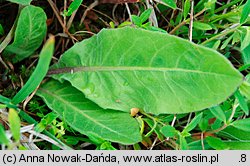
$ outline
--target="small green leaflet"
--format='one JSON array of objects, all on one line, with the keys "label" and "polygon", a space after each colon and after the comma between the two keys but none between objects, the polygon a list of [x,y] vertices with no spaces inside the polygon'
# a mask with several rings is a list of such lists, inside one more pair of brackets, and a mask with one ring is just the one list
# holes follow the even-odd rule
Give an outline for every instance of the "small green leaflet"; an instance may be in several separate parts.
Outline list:
[{"label": "small green leaflet", "polygon": [[242,24],[246,21],[249,16],[250,12],[250,0],[247,0],[247,1],[244,6],[241,14],[240,23]]},{"label": "small green leaflet", "polygon": [[167,6],[173,9],[176,9],[177,8],[175,0],[154,0],[159,3]]},{"label": "small green leaflet", "polygon": [[184,21],[187,17],[190,9],[191,3],[190,5],[190,0],[185,0],[183,12],[184,17],[183,15],[184,19]]},{"label": "small green leaflet", "polygon": [[250,132],[250,118],[246,118],[246,119],[237,120],[232,123],[231,125],[234,127],[247,132]]},{"label": "small green leaflet", "polygon": [[240,91],[237,90],[235,93],[235,97],[236,97],[238,101],[240,106],[247,116],[249,113],[249,109],[247,103],[244,98],[240,92]]},{"label": "small green leaflet", "polygon": [[209,136],[207,137],[205,138],[207,139],[205,139],[210,146],[216,150],[225,150],[230,148],[228,147],[227,146],[220,138],[217,138]]},{"label": "small green leaflet", "polygon": [[199,113],[201,114],[196,115],[188,125],[184,128],[183,132],[189,132],[195,128],[199,123],[203,115],[203,113]]},{"label": "small green leaflet", "polygon": [[64,11],[64,15],[67,16],[71,16],[74,11],[77,10],[83,1],[84,0],[75,0],[69,5],[71,6],[69,6],[67,11]]},{"label": "small green leaflet", "polygon": [[176,129],[173,127],[169,125],[165,125],[167,126],[163,126],[160,131],[165,137],[174,137],[177,133]]},{"label": "small green leaflet", "polygon": [[211,30],[212,28],[209,24],[197,21],[194,21],[193,24],[194,28],[202,30]]},{"label": "small green leaflet", "polygon": [[221,108],[220,106],[216,106],[211,108],[210,109],[211,113],[218,119],[222,121],[222,122],[226,122],[226,117],[224,112]]}]

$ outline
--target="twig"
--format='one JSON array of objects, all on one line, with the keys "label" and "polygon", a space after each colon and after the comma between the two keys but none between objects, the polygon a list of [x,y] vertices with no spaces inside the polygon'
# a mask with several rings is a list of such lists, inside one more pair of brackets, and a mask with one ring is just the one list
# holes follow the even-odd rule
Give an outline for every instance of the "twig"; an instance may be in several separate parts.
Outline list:
[{"label": "twig", "polygon": [[192,117],[192,111],[189,115],[187,122],[187,126],[190,122]]},{"label": "twig", "polygon": [[227,124],[226,122],[223,126],[215,130],[209,131],[208,132],[208,133],[213,134],[225,129],[226,128],[227,128],[229,124],[228,123],[230,123],[230,122],[233,118],[236,111],[236,108],[240,105],[238,104],[234,104],[232,108],[232,112],[228,120],[227,120]]},{"label": "twig", "polygon": [[151,151],[154,147],[158,139],[158,137],[156,137],[153,142],[150,148]]},{"label": "twig", "polygon": [[[228,8],[225,8],[222,13],[223,16],[227,11]],[[217,28],[214,32],[214,34],[217,34],[218,33],[218,29]],[[219,22],[219,24],[221,24],[223,20],[221,19]],[[230,2],[230,0],[228,0],[227,3],[228,5]]]},{"label": "twig", "polygon": [[189,30],[189,41],[193,42],[192,41],[192,34],[193,30],[192,32],[193,26],[193,18],[194,4],[194,0],[191,0],[191,6],[190,17]]},{"label": "twig", "polygon": [[203,45],[207,43],[218,38],[226,35],[233,32],[238,28],[241,26],[238,22],[237,24],[232,25],[234,26],[228,27],[231,29],[229,30],[225,30],[223,31],[219,34],[215,36],[214,36],[200,44]]},{"label": "twig", "polygon": [[55,3],[51,1],[53,0],[48,0],[48,1],[50,5],[58,20],[60,24],[63,29],[63,32],[64,30],[66,34],[73,40],[78,41],[76,38],[69,33],[67,28],[65,24],[64,26],[64,21],[63,23],[62,19],[59,14],[60,13],[57,8],[55,4],[53,4]]},{"label": "twig", "polygon": [[222,6],[222,7],[215,9],[214,13],[217,13],[225,9],[226,8],[227,8],[243,0],[236,0],[234,1]]},{"label": "twig", "polygon": [[[63,15],[63,26],[64,24],[63,29],[64,27],[63,32],[66,33],[67,29],[67,25],[66,21],[67,23],[66,17],[67,16]],[[67,7],[67,0],[64,0],[64,11],[66,11]]]},{"label": "twig", "polygon": [[[92,10],[106,17],[112,21],[115,22],[115,20],[111,18],[111,17],[106,14],[94,9],[94,8],[90,10]],[[80,5],[86,8],[87,8],[89,7],[83,4]],[[113,5],[115,6],[119,5],[117,4]],[[113,12],[113,11],[112,10],[112,12]]]},{"label": "twig", "polygon": [[64,24],[59,14],[59,11],[56,6],[52,0],[48,0],[49,3],[51,7],[57,18],[63,29],[67,29],[64,27]]},{"label": "twig", "polygon": [[[173,34],[181,27],[190,21],[190,18],[187,19],[183,21],[179,24],[171,31],[170,30],[169,34]],[[195,15],[194,16],[193,18],[195,18],[199,16],[207,10],[205,7],[204,9],[199,12]]]},{"label": "twig", "polygon": [[131,11],[130,11],[128,3],[125,3],[126,8],[131,22],[132,22]]},{"label": "twig", "polygon": [[233,118],[236,111],[236,108],[240,105],[238,104],[234,104],[232,108],[232,112],[227,122],[230,123]]},{"label": "twig", "polygon": [[95,0],[94,2],[90,4],[90,5],[85,11],[80,21],[80,26],[82,24],[86,17],[89,10],[91,10],[99,4],[98,0]]},{"label": "twig", "polygon": [[23,110],[26,111],[26,106],[28,103],[33,97],[37,91],[40,86],[39,84],[38,87],[33,91],[31,95],[27,97],[23,104]]},{"label": "twig", "polygon": [[201,132],[201,141],[202,149],[205,150],[204,141],[204,134],[205,133]]},{"label": "twig", "polygon": [[153,6],[149,3],[153,1],[151,0],[146,0],[146,4],[148,9],[152,9],[152,12],[149,18],[149,21],[154,25],[152,26],[158,27],[158,24],[155,12]]},{"label": "twig", "polygon": [[79,10],[77,8],[72,14],[69,20],[68,19],[67,28],[68,30],[70,28],[72,24],[77,11]]},{"label": "twig", "polygon": [[[175,114],[171,124],[172,128],[174,126],[176,119],[176,114]],[[170,137],[168,137],[167,136],[166,141],[169,141]]]}]

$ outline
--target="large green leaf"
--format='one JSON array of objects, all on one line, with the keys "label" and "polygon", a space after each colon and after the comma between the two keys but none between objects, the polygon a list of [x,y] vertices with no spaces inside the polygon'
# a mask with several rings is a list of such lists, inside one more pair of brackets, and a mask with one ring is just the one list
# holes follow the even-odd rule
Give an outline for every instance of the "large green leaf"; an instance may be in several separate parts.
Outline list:
[{"label": "large green leaf", "polygon": [[125,144],[132,144],[141,141],[141,137],[139,131],[139,126],[135,119],[132,118],[129,113],[111,110],[105,110],[101,108],[92,102],[85,98],[83,94],[79,91],[66,82],[62,84],[55,80],[51,80],[45,84],[38,90],[37,94],[43,98],[49,107],[53,110],[73,128],[83,134],[92,136],[93,134],[106,140],[114,142],[119,142]]},{"label": "large green leaf", "polygon": [[64,54],[54,68],[60,68],[50,72],[61,73],[53,77],[61,81],[67,80],[75,87],[82,92],[90,99],[102,107],[117,110],[128,111],[134,107],[143,109],[146,112],[155,114],[166,113],[184,113],[196,111],[213,106],[225,100],[231,95],[242,82],[242,75],[232,66],[228,60],[216,51],[197,45],[177,37],[162,33],[128,27],[117,29],[103,30],[98,34],[89,39],[76,44]]},{"label": "large green leaf", "polygon": [[33,6],[29,6],[25,7],[21,12],[18,20],[17,27],[15,33],[14,42],[5,49],[5,56],[9,56],[16,55],[12,58],[13,62],[17,62],[31,55],[35,52],[35,50],[39,48],[46,34],[47,27],[46,24],[46,15],[42,8]]}]

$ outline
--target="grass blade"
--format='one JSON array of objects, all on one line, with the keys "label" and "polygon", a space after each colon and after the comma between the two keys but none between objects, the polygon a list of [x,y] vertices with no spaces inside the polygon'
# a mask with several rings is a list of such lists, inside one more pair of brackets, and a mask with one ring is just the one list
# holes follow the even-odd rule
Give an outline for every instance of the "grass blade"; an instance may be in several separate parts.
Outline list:
[{"label": "grass blade", "polygon": [[21,135],[20,132],[21,124],[20,119],[17,113],[14,109],[10,108],[12,109],[9,109],[9,113],[8,118],[10,126],[10,129],[12,133],[13,137],[15,141],[19,141]]},{"label": "grass blade", "polygon": [[0,123],[0,144],[3,144],[8,145],[9,144],[9,140],[6,135],[5,132],[5,131],[2,125]]},{"label": "grass blade", "polygon": [[54,37],[50,37],[43,48],[40,54],[38,64],[35,70],[27,82],[23,87],[14,97],[11,102],[14,104],[17,104],[21,102],[28,96],[32,93],[41,82],[46,75],[47,71],[48,71],[50,62],[54,51]]}]

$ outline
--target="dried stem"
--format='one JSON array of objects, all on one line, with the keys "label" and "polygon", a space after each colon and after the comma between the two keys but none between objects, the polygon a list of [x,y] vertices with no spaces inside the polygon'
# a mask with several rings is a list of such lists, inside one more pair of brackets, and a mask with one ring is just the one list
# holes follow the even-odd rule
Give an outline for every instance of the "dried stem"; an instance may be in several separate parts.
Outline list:
[{"label": "dried stem", "polygon": [[[190,19],[187,19],[183,21],[178,25],[171,31],[170,30],[169,34],[173,34],[181,27],[190,21]],[[206,11],[206,8],[204,8],[204,9],[200,11],[200,12],[193,16],[195,17],[192,18],[195,18],[199,16]]]},{"label": "dried stem", "polygon": [[193,30],[192,32],[193,26],[193,16],[194,6],[194,2],[195,1],[191,0],[191,6],[190,17],[189,30],[189,41],[192,41],[192,34]]}]

